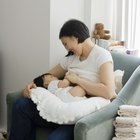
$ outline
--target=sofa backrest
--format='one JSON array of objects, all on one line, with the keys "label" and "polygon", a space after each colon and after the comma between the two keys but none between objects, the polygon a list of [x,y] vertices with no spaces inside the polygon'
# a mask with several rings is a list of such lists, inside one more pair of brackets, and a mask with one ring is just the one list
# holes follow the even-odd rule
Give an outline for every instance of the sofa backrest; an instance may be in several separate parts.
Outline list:
[{"label": "sofa backrest", "polygon": [[114,70],[121,69],[119,70],[124,70],[124,75],[122,80],[122,84],[125,85],[125,84],[128,80],[134,71],[140,64],[140,58],[135,56],[128,55],[123,53],[113,52],[111,52],[113,58],[114,64]]}]

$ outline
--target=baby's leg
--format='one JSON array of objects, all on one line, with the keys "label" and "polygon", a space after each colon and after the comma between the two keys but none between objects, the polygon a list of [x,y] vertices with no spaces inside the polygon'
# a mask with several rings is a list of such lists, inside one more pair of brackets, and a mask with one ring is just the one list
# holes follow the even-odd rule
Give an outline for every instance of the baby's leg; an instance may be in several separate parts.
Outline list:
[{"label": "baby's leg", "polygon": [[72,88],[69,90],[69,93],[73,96],[77,96],[82,97],[86,95],[86,91],[81,87],[80,86],[76,86]]}]

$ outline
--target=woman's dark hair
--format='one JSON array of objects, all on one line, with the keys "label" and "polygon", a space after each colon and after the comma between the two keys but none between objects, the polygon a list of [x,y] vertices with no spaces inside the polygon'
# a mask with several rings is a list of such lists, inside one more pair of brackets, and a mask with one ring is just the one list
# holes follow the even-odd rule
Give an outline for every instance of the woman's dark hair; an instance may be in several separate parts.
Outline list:
[{"label": "woman's dark hair", "polygon": [[70,19],[72,20],[68,20],[67,23],[66,21],[60,30],[59,37],[60,40],[62,36],[63,37],[66,37],[64,36],[70,37],[74,36],[74,37],[78,38],[78,43],[81,43],[85,41],[85,39],[89,38],[90,36],[88,27],[82,22],[78,20],[74,19]]},{"label": "woman's dark hair", "polygon": [[[74,36],[74,37],[78,38],[78,43],[82,43],[83,42],[88,38],[90,37],[89,30],[87,26],[82,22],[78,20],[74,19],[70,19],[72,20],[68,20],[67,23],[66,21],[60,30],[59,37],[60,40],[62,37],[70,37]],[[65,56],[73,55],[73,52],[67,52],[69,53]]]}]

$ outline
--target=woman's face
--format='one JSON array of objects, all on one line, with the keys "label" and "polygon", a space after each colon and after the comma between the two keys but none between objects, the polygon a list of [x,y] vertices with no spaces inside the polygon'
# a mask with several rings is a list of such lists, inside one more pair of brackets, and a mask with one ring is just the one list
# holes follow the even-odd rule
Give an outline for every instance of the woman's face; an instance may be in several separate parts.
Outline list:
[{"label": "woman's face", "polygon": [[80,56],[82,53],[82,47],[80,43],[78,43],[78,38],[72,37],[62,37],[61,40],[62,43],[66,49],[67,50],[73,52],[75,55]]}]

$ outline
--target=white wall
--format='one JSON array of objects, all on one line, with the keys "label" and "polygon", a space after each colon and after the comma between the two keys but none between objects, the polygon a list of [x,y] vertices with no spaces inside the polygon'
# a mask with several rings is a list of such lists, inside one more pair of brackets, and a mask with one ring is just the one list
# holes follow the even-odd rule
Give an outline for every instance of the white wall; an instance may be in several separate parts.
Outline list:
[{"label": "white wall", "polygon": [[25,85],[33,79],[33,78],[47,70],[49,65],[48,63],[49,61],[49,32],[50,27],[49,18],[50,14],[49,5],[49,1],[45,0],[37,1],[39,0],[0,0],[0,5],[1,12],[0,19],[0,74],[1,79],[0,86],[0,123],[0,127],[6,127],[6,102],[5,98],[7,93],[18,90],[25,87]]}]

